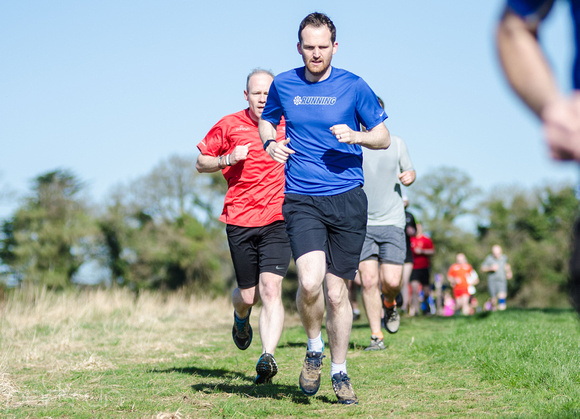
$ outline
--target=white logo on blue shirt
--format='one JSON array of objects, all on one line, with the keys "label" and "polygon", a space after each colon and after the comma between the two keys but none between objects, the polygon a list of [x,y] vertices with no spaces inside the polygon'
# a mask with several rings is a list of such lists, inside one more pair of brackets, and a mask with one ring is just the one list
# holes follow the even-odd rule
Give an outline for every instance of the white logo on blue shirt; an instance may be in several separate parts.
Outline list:
[{"label": "white logo on blue shirt", "polygon": [[296,96],[294,99],[294,104],[297,105],[334,105],[336,102],[336,97],[331,97],[309,96]]}]

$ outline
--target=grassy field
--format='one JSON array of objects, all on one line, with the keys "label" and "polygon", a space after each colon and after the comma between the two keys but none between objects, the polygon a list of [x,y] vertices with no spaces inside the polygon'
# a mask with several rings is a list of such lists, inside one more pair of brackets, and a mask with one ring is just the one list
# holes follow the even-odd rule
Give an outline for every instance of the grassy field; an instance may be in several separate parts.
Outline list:
[{"label": "grassy field", "polygon": [[325,360],[321,389],[315,397],[308,398],[298,389],[298,377],[305,353],[305,335],[296,314],[290,314],[276,356],[280,370],[272,385],[254,386],[252,382],[260,349],[257,327],[257,310],[252,314],[256,340],[246,352],[238,351],[231,339],[232,310],[227,299],[212,300],[144,294],[137,298],[125,291],[94,291],[77,294],[52,294],[37,291],[10,296],[0,304],[0,417],[122,417],[137,418],[238,417],[387,417],[580,417],[580,320],[569,310],[514,310],[467,318],[403,318],[399,334],[386,336],[387,351],[363,352],[370,338],[366,321],[354,323],[348,360],[348,371],[360,401],[358,406],[338,405],[330,383],[330,359]]}]

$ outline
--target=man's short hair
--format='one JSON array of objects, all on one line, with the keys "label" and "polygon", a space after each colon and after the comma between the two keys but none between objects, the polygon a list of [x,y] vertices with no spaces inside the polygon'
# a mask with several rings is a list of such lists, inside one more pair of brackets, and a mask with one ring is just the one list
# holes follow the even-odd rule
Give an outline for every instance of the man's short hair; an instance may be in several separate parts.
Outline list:
[{"label": "man's short hair", "polygon": [[248,74],[246,82],[246,91],[248,91],[249,83],[250,80],[253,75],[260,74],[266,74],[272,77],[272,79],[275,77],[272,71],[259,68],[255,68]]},{"label": "man's short hair", "polygon": [[314,12],[305,17],[302,21],[299,28],[298,34],[299,42],[302,43],[302,37],[301,33],[306,26],[312,26],[317,27],[326,26],[329,30],[331,34],[331,41],[334,45],[336,38],[336,29],[332,21],[329,17],[322,13]]}]

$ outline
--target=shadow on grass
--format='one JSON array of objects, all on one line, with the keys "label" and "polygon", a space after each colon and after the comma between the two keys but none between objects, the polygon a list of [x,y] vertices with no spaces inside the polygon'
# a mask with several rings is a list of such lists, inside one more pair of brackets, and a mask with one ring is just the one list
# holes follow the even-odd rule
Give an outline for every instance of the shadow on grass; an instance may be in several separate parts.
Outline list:
[{"label": "shadow on grass", "polygon": [[509,308],[505,311],[507,312],[511,311],[516,312],[538,312],[548,314],[556,314],[558,315],[566,313],[572,313],[575,311],[571,308],[517,308],[513,307],[515,308]]},{"label": "shadow on grass", "polygon": [[224,369],[209,369],[193,367],[183,367],[181,368],[170,368],[161,370],[157,369],[154,369],[149,372],[158,373],[177,373],[191,375],[197,375],[202,377],[221,378],[230,380],[239,379],[250,382],[253,382],[253,378],[241,373]]},{"label": "shadow on grass", "polygon": [[[195,375],[201,378],[212,378],[223,379],[223,382],[205,382],[191,385],[190,388],[194,391],[209,394],[218,392],[260,398],[268,398],[279,400],[291,398],[293,403],[306,405],[310,404],[313,398],[324,403],[335,404],[339,402],[332,400],[325,396],[308,397],[301,392],[298,386],[291,386],[273,383],[269,384],[257,385],[253,383],[254,377],[239,373],[223,369],[211,369],[192,367],[186,367],[184,368],[170,368],[162,370],[150,370],[154,373],[178,373],[182,374]],[[231,380],[242,379],[247,384],[231,384]]]},{"label": "shadow on grass", "polygon": [[496,313],[489,311],[484,311],[467,316],[465,316],[459,313],[451,316],[433,315],[403,316],[402,325],[403,328],[405,322],[410,321],[431,321],[442,322],[462,320],[467,321],[471,321],[484,319]]},{"label": "shadow on grass", "polygon": [[357,322],[353,323],[352,328],[353,329],[363,329],[367,328],[367,330],[370,326],[367,320],[363,322]]},{"label": "shadow on grass", "polygon": [[306,350],[307,345],[307,341],[306,340],[304,341],[299,341],[289,342],[291,341],[285,342],[281,342],[279,346],[282,347],[294,348],[297,347],[302,347]]}]

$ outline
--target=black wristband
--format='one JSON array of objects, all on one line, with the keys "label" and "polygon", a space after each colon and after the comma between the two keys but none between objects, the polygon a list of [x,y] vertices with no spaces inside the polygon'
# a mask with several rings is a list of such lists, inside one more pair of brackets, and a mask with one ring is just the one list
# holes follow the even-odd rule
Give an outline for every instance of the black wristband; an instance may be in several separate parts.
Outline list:
[{"label": "black wristband", "polygon": [[266,150],[271,142],[277,142],[273,139],[269,139],[264,143],[263,147],[265,151]]}]

